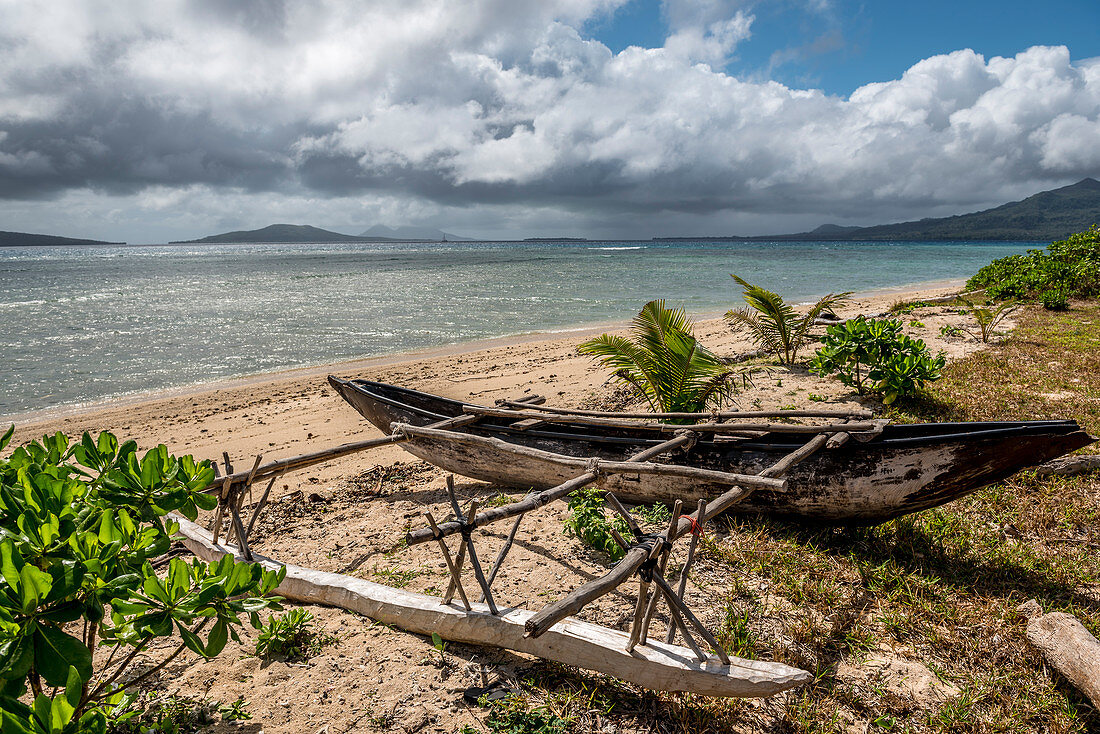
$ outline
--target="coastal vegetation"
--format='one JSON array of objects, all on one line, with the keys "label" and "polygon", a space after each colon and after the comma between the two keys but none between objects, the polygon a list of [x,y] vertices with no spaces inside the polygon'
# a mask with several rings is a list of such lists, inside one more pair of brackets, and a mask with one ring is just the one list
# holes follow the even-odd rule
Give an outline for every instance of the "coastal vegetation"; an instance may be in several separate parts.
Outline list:
[{"label": "coastal vegetation", "polygon": [[748,306],[728,311],[724,317],[732,326],[746,330],[761,349],[776,355],[781,365],[790,365],[796,360],[798,352],[810,339],[810,332],[817,318],[844,303],[852,293],[830,294],[820,299],[804,313],[799,313],[778,294],[751,284],[734,273],[733,278],[743,289],[743,297]]},{"label": "coastal vegetation", "polygon": [[569,517],[565,522],[565,528],[567,532],[578,538],[588,546],[604,553],[614,562],[622,558],[625,552],[615,540],[613,531],[618,533],[623,537],[629,536],[630,530],[625,520],[617,515],[608,520],[605,508],[605,492],[598,487],[588,486],[575,491],[568,498]]},{"label": "coastal vegetation", "polygon": [[[5,734],[103,732],[136,716],[134,689],[160,671],[186,649],[206,658],[218,656],[245,616],[258,628],[260,610],[279,606],[272,593],[285,573],[264,571],[258,564],[236,563],[230,556],[215,564],[172,558],[154,568],[153,561],[167,552],[178,525],[167,517],[173,511],[191,519],[214,506],[215,498],[202,492],[215,475],[209,462],[170,456],[162,444],[139,458],[135,441],[120,443],[110,432],[93,439],[86,432],[77,443],[60,433],[18,447],[0,463],[0,716]],[[154,642],[179,641],[155,664],[138,659]],[[1,451],[13,436],[14,425],[0,440]]]},{"label": "coastal vegetation", "polygon": [[632,322],[630,338],[614,335],[604,334],[582,343],[577,349],[581,354],[597,358],[601,365],[612,370],[615,378],[634,389],[640,397],[644,398],[654,412],[697,412],[719,407],[732,395],[737,386],[737,379],[747,380],[751,368],[731,366],[725,363],[698,342],[693,335],[693,324],[682,309],[668,309],[663,300],[654,300],[646,304]]},{"label": "coastal vegetation", "polygon": [[844,384],[855,388],[860,395],[870,392],[880,395],[885,405],[890,405],[900,398],[907,398],[917,395],[927,383],[939,379],[947,359],[942,354],[934,357],[924,342],[902,333],[902,322],[890,319],[867,319],[861,316],[827,327],[822,347],[818,349],[810,365],[810,372],[824,376],[834,375]]},{"label": "coastal vegetation", "polygon": [[1049,303],[1057,308],[1064,307],[1068,298],[1086,298],[1100,295],[1100,230],[1094,224],[1089,230],[1074,234],[1063,240],[1052,242],[1045,250],[1033,249],[1022,255],[1013,255],[995,260],[981,269],[967,281],[967,289],[985,289],[989,297],[995,299],[1040,299],[1045,305]]}]

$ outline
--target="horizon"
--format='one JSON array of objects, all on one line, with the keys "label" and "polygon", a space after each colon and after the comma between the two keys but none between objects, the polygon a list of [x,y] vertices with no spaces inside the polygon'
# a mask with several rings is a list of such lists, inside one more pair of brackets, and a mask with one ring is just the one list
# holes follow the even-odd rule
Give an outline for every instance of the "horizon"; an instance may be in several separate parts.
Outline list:
[{"label": "horizon", "polygon": [[483,241],[576,236],[594,240],[781,235],[826,225],[867,226],[976,212],[1100,175],[1100,40],[1095,33],[1100,6],[1086,2],[1026,3],[868,7],[841,0],[798,3],[579,0],[501,5],[488,0],[457,9],[439,0],[412,5],[355,6],[143,6],[94,13],[75,1],[54,3],[43,13],[32,3],[0,9],[0,40],[8,50],[0,81],[0,229],[153,245],[294,221],[354,236],[373,225],[425,227]]}]

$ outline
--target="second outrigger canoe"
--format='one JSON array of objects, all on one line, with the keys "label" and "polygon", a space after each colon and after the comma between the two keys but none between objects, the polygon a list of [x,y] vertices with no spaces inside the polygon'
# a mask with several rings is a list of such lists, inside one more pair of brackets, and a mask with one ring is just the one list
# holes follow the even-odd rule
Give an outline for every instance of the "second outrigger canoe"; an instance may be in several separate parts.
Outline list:
[{"label": "second outrigger canoe", "polygon": [[[785,489],[760,487],[733,509],[737,512],[764,513],[832,523],[874,523],[943,504],[1030,467],[1071,452],[1096,441],[1073,420],[865,425],[850,440],[816,452],[787,471]],[[622,461],[669,438],[653,426],[612,425],[550,413],[537,420],[405,388],[368,380],[346,380],[330,376],[328,381],[339,394],[370,422],[387,434],[395,426],[420,427],[401,444],[406,451],[448,471],[475,479],[525,489],[547,489],[578,475],[578,468],[594,461]],[[767,430],[739,434],[703,433],[688,451],[672,452],[667,464],[745,475],[757,474],[806,443],[807,433],[770,423]],[[714,498],[729,489],[729,483],[676,474],[624,472],[603,477],[604,486],[625,501],[637,503],[684,501],[689,506],[700,498]],[[477,421],[442,432],[422,427],[465,415],[480,415]],[[480,440],[456,440],[458,432]]]}]

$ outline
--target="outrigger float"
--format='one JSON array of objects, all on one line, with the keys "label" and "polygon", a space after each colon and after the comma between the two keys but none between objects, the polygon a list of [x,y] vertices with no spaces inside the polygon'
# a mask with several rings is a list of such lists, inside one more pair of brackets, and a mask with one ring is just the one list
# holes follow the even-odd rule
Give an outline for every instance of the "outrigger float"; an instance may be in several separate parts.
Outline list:
[{"label": "outrigger float", "polygon": [[[407,544],[437,543],[452,579],[442,598],[408,592],[348,576],[291,566],[277,592],[292,600],[342,607],[415,633],[436,634],[451,641],[501,647],[614,676],[651,689],[727,697],[766,697],[811,681],[811,673],[779,663],[730,657],[683,599],[701,526],[730,509],[783,514],[830,522],[875,522],[947,502],[1026,467],[1068,453],[1095,440],[1070,421],[893,426],[862,411],[738,411],[697,414],[619,414],[549,408],[539,396],[497,402],[497,407],[476,406],[386,384],[329,377],[331,386],[387,435],[264,464],[258,455],[250,471],[236,472],[224,453],[225,474],[212,485],[219,498],[213,532],[175,516],[184,544],[198,556],[211,561],[228,554],[272,568],[285,565],[251,552],[247,540],[276,480],[284,473],[375,447],[396,444],[446,470],[488,481],[532,489],[522,501],[479,512],[476,499],[463,511],[449,474],[446,487],[454,519],[441,522],[425,511],[427,527],[407,533]],[[612,532],[626,555],[607,573],[538,611],[498,606],[491,591],[526,514],[596,482],[607,488],[606,501],[630,526],[630,539]],[[639,585],[630,631],[622,632],[576,619],[573,615],[636,576]],[[622,502],[668,502],[674,509],[664,533],[645,535]],[[476,553],[475,530],[512,517],[515,521],[487,574]],[[692,536],[675,586],[665,576],[674,542]],[[649,628],[661,604],[667,609],[668,629],[663,642],[650,639]],[[255,481],[270,480],[247,523],[240,517]],[[472,601],[462,581],[466,561],[482,595]],[[454,534],[460,537],[454,554],[445,539]],[[229,531],[219,544],[223,518],[229,519]],[[685,502],[696,506],[693,514],[680,514]],[[687,647],[673,644],[678,633]]]}]

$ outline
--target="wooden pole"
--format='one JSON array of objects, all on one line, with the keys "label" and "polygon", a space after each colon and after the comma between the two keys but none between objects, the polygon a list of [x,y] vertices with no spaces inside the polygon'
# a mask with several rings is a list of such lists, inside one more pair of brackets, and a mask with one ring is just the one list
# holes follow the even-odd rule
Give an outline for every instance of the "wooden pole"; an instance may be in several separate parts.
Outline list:
[{"label": "wooden pole", "polygon": [[[702,521],[700,521],[698,527],[698,532],[692,532],[692,537],[690,542],[686,559],[680,573],[677,591],[678,598],[683,599],[688,578],[688,572],[693,560],[699,536],[701,533]],[[696,517],[701,518],[706,518],[706,508],[707,500],[704,498],[699,500]],[[675,635],[675,626],[669,625],[665,640],[669,645],[673,642]]]},{"label": "wooden pole", "polygon": [[[523,519],[523,515],[518,515],[508,535],[505,543],[500,550],[488,577],[488,585],[491,587],[513,543],[514,539]],[[484,595],[480,601],[485,602]]]},{"label": "wooden pole", "polygon": [[715,651],[724,664],[729,665],[730,660],[726,652],[709,631],[698,619],[687,605],[677,597],[668,582],[659,573],[653,573],[653,581],[664,595],[671,607],[676,607],[690,623]]},{"label": "wooden pole", "polygon": [[[536,493],[529,494],[521,501],[482,512],[477,518],[474,527],[479,527],[537,509],[597,480],[600,473],[587,471],[582,474],[555,487]],[[627,464],[634,466],[668,466],[639,463],[644,460],[694,441],[694,435],[684,434],[635,454]],[[432,536],[425,528],[407,533],[406,542],[410,547],[431,540]],[[780,490],[786,486],[783,480],[749,477],[752,482],[766,482],[765,486]],[[445,536],[461,531],[458,523],[445,523],[440,526],[440,531]],[[484,439],[466,434],[448,434],[447,438],[456,435],[462,438],[473,438],[486,441],[499,441],[495,439]],[[585,460],[575,460],[571,457],[562,457],[585,468],[589,465]],[[714,472],[726,478],[741,476]],[[601,472],[607,464],[601,461],[598,466]],[[537,452],[553,457],[561,456],[547,452]],[[415,429],[416,434],[425,429]]]},{"label": "wooden pole", "polygon": [[787,455],[770,467],[760,472],[758,476],[763,477],[777,477],[784,476],[793,466],[807,458],[827,443],[835,434],[820,434],[812,439],[803,446]]},{"label": "wooden pole", "polygon": [[[465,562],[466,547],[465,543],[460,543],[458,552],[456,555],[455,565],[458,572],[460,574]],[[444,594],[443,599],[444,604],[449,604],[453,598],[457,590],[456,581],[452,579],[447,588]]]},{"label": "wooden pole", "polygon": [[250,535],[257,520],[261,512],[265,507],[274,484],[282,474],[272,476],[259,502],[253,511],[246,529],[246,534]]},{"label": "wooden pole", "polygon": [[[393,433],[387,436],[344,444],[321,450],[273,461],[257,467],[252,479],[265,479],[271,476],[289,471],[303,468],[355,453],[386,445],[398,443],[409,440],[408,436]],[[430,427],[437,429],[455,428],[477,422],[481,416],[464,415],[430,424]],[[248,479],[249,473],[241,472],[228,477],[234,484],[243,482]],[[208,487],[207,492],[215,491]]]},{"label": "wooden pole", "polygon": [[[592,601],[608,593],[631,577],[650,556],[649,545],[633,546],[610,572],[579,587],[561,600],[545,607],[530,618],[525,626],[527,636],[537,637],[544,633],[558,621],[575,613]],[[695,522],[700,524],[722,513],[751,494],[752,487],[734,487],[708,504],[704,517],[693,516]],[[676,529],[670,542],[681,536],[693,527],[692,519],[682,517],[677,520]]]},{"label": "wooden pole", "polygon": [[641,578],[639,585],[639,590],[635,608],[634,615],[629,638],[626,648],[627,652],[632,652],[638,643],[644,621],[644,617],[647,606],[648,597],[650,582]]},{"label": "wooden pole", "polygon": [[848,432],[875,432],[881,430],[881,424],[872,421],[843,424],[809,425],[778,423],[739,423],[717,422],[699,423],[688,426],[681,424],[653,422],[643,423],[632,422],[622,419],[549,414],[536,411],[510,410],[467,405],[462,407],[466,413],[490,417],[537,420],[549,423],[568,423],[659,432],[675,432],[689,428],[693,431],[718,434],[731,433],[741,433],[746,431],[817,434],[839,432],[842,426]]},{"label": "wooden pole", "polygon": [[[477,511],[477,501],[472,501],[468,515],[469,521],[464,518],[461,513],[454,488],[454,475],[447,475],[446,480],[448,495],[458,518],[464,527],[462,534],[470,561],[471,568],[482,590],[485,601],[493,615],[499,614],[483,571],[478,559],[472,537],[468,526],[476,519]],[[439,528],[435,528],[437,535]]]},{"label": "wooden pole", "polygon": [[[649,628],[659,600],[659,594],[654,593],[650,599],[645,612],[640,637],[640,644],[645,645],[648,639]],[[676,500],[665,536],[667,538],[671,537],[681,514],[682,506],[682,500]],[[657,570],[661,575],[665,573],[671,553],[671,545],[661,556]],[[693,535],[693,540],[697,536]],[[671,630],[672,625],[668,625]]]},{"label": "wooden pole", "polygon": [[644,412],[617,412],[567,409],[541,405],[532,405],[521,401],[503,400],[501,404],[526,409],[562,415],[574,415],[596,417],[659,420],[701,419],[762,418],[872,418],[874,414],[867,410],[803,410],[781,411],[740,411],[648,413]]},{"label": "wooden pole", "polygon": [[254,561],[253,555],[249,547],[246,534],[236,505],[234,502],[230,507],[232,526],[236,533],[239,547],[245,559],[250,562]]},{"label": "wooden pole", "polygon": [[[450,573],[453,584],[457,590],[464,606],[468,612],[472,609],[461,584],[460,571],[452,560],[450,553],[442,536],[437,536],[437,540],[445,561]],[[434,519],[430,512],[426,511],[423,513],[431,528],[438,533],[438,529]],[[449,600],[444,600],[444,604],[449,603]]]},{"label": "wooden pole", "polygon": [[643,536],[640,527],[632,516],[613,493],[607,492],[604,498],[609,502],[613,508],[624,520],[636,539],[640,540]]}]

